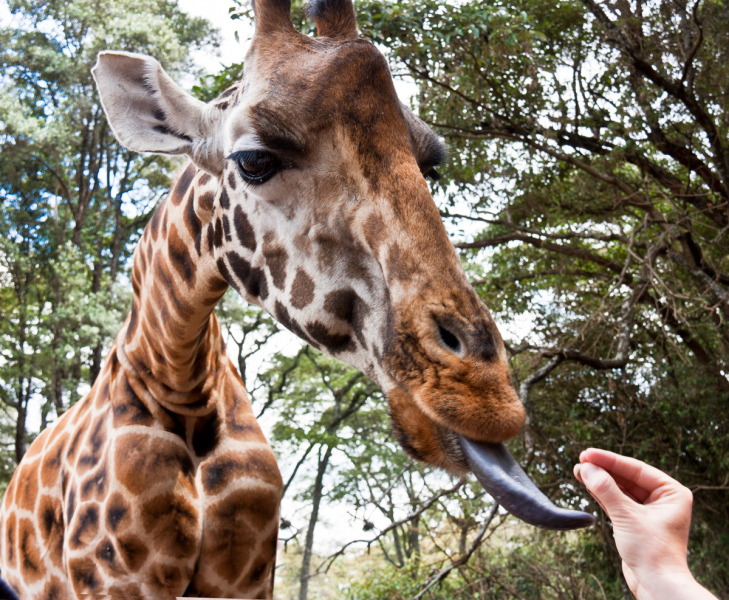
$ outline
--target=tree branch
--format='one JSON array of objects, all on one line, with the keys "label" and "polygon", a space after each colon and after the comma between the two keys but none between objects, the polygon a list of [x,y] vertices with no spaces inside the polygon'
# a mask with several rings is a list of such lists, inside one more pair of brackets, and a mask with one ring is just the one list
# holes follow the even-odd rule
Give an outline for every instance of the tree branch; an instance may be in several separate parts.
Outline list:
[{"label": "tree branch", "polygon": [[495,246],[507,243],[511,241],[521,241],[529,244],[537,248],[541,248],[601,265],[616,273],[621,274],[623,270],[620,265],[610,260],[581,248],[547,242],[534,237],[517,232],[471,242],[454,244],[455,248],[465,249],[482,248]]},{"label": "tree branch", "polygon": [[468,562],[471,556],[481,544],[483,538],[487,530],[497,513],[499,507],[499,503],[494,503],[484,524],[481,528],[466,552],[455,560],[447,567],[443,569],[433,577],[430,581],[412,600],[420,600],[429,589],[443,581],[449,574],[454,569]]},{"label": "tree branch", "polygon": [[392,530],[412,520],[417,518],[443,496],[453,493],[465,484],[467,480],[466,477],[461,477],[453,487],[442,490],[422,504],[418,510],[403,518],[391,524],[387,527],[379,532],[374,538],[368,540],[362,539],[353,540],[345,544],[338,550],[322,561],[314,573],[310,575],[312,577],[322,572],[326,573],[337,558],[350,546],[357,543],[365,543],[369,545],[373,543]]}]

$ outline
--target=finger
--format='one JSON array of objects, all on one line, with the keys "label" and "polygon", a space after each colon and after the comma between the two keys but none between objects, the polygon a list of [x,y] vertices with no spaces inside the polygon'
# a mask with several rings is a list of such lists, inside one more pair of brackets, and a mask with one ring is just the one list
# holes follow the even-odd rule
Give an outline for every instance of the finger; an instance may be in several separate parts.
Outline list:
[{"label": "finger", "polygon": [[[621,491],[632,500],[637,503],[642,504],[649,494],[644,490],[631,482],[620,476],[612,475],[618,486]],[[580,471],[582,465],[576,464],[573,468],[574,475],[577,480],[584,484]]]},{"label": "finger", "polygon": [[639,504],[643,504],[643,503],[630,489],[626,488],[616,481],[618,484],[619,489],[629,498],[633,501]]},{"label": "finger", "polygon": [[639,503],[643,504],[650,495],[650,493],[635,483],[621,476],[614,473],[610,473],[611,477],[615,480],[621,490],[625,492],[634,500]]},{"label": "finger", "polygon": [[594,494],[590,493],[590,494],[602,510],[604,512],[607,514],[607,511],[605,507],[600,501]]},{"label": "finger", "polygon": [[580,458],[581,462],[588,462],[603,468],[611,474],[621,477],[649,493],[661,486],[674,484],[679,485],[676,481],[661,471],[639,460],[622,456],[608,451],[591,448],[581,453]]},{"label": "finger", "polygon": [[627,503],[631,501],[619,488],[615,481],[607,471],[588,462],[581,466],[580,473],[584,483],[591,494],[600,504],[613,520],[616,514],[628,508]]}]

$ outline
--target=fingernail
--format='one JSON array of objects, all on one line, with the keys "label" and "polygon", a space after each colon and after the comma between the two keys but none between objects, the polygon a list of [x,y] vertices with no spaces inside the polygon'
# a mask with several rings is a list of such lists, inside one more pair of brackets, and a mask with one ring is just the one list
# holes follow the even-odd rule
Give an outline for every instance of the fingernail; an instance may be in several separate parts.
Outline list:
[{"label": "fingernail", "polygon": [[579,464],[575,464],[573,468],[573,473],[576,479],[581,480],[581,465]]},{"label": "fingernail", "polygon": [[581,474],[583,482],[587,484],[591,478],[597,473],[598,469],[597,467],[590,463],[585,463],[581,465],[580,475]]}]

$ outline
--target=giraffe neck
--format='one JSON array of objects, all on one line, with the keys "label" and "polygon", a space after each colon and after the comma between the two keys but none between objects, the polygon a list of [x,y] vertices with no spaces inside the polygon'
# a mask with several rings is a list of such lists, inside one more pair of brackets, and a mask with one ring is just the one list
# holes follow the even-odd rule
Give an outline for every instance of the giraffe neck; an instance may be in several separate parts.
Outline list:
[{"label": "giraffe neck", "polygon": [[218,187],[216,179],[191,164],[180,176],[170,194],[158,208],[147,226],[135,251],[132,278],[134,294],[132,311],[118,338],[117,355],[141,398],[179,414],[194,416],[210,413],[216,405],[224,372],[228,363],[218,322],[213,310],[229,285],[220,275],[212,252],[213,240],[207,238],[214,200]]}]

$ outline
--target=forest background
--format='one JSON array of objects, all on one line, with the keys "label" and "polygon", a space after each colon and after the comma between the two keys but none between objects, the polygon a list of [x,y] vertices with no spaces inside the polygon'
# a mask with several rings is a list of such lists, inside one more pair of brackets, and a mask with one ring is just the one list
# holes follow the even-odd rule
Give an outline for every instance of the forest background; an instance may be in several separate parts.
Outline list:
[{"label": "forest background", "polygon": [[[268,316],[228,294],[218,311],[228,342],[280,461],[287,490],[283,505],[277,591],[278,598],[629,599],[607,518],[570,474],[581,450],[594,445],[646,460],[690,487],[695,497],[689,563],[698,579],[720,597],[729,597],[729,101],[729,8],[723,0],[465,0],[460,2],[363,0],[356,2],[360,29],[387,54],[394,75],[414,82],[413,108],[447,141],[451,154],[432,190],[467,273],[505,335],[513,377],[528,412],[528,424],[509,447],[543,490],[559,505],[584,508],[599,516],[596,527],[575,533],[544,532],[512,520],[472,479],[455,480],[408,460],[391,437],[383,394],[363,375],[285,336]],[[50,425],[90,388],[130,304],[129,259],[141,231],[181,163],[127,152],[112,138],[89,72],[99,50],[111,48],[151,54],[204,101],[214,97],[243,72],[239,62],[216,72],[200,72],[190,57],[219,43],[215,29],[204,19],[190,16],[169,0],[8,0],[14,23],[0,29],[0,483],[4,487],[35,434],[28,422]],[[296,1],[292,13],[300,29],[315,34]],[[231,4],[231,17],[244,22],[251,17],[247,5]],[[335,529],[352,538],[333,545],[324,539]]]}]

